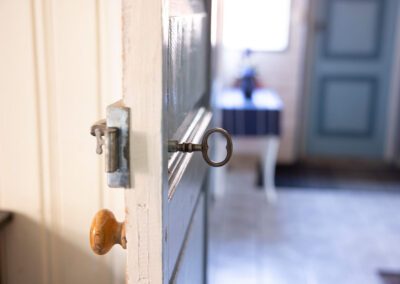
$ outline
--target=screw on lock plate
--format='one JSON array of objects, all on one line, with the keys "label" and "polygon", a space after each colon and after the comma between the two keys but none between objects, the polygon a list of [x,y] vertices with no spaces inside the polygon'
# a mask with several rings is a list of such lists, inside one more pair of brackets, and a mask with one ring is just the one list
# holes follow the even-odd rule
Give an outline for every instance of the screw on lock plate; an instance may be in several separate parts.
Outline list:
[{"label": "screw on lock plate", "polygon": [[[230,159],[232,155],[233,147],[231,138],[228,132],[221,128],[213,128],[215,129],[208,130],[205,134],[202,139],[202,144],[184,143],[180,143],[175,140],[168,140],[168,152],[188,152],[190,153],[196,151],[201,151],[204,159],[210,166],[216,167],[220,167],[226,164]],[[216,162],[212,161],[208,154],[208,139],[210,135],[217,132],[220,133],[225,137],[227,142],[226,147],[227,154],[224,160],[220,162]]]},{"label": "screw on lock plate", "polygon": [[105,147],[105,172],[110,173],[115,172],[118,168],[118,145],[117,141],[118,137],[118,127],[106,127],[106,120],[101,120],[94,124],[91,128],[91,135],[95,136],[97,141],[96,152],[99,155],[103,153],[103,144]]}]

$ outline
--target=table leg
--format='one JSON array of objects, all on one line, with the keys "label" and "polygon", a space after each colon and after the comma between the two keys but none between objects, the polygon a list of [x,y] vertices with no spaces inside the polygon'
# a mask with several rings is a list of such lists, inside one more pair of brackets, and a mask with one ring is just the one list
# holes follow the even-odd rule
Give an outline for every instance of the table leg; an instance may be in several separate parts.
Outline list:
[{"label": "table leg", "polygon": [[276,199],[275,176],[275,170],[278,152],[279,146],[279,137],[275,136],[269,136],[264,140],[266,140],[263,158],[263,178],[264,188],[268,202],[274,202]]}]

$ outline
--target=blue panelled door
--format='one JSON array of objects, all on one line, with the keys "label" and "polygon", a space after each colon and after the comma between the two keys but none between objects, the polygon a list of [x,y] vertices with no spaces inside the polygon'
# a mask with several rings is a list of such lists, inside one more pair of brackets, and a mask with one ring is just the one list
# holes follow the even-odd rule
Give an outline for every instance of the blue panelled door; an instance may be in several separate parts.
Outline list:
[{"label": "blue panelled door", "polygon": [[307,123],[306,154],[310,156],[331,156],[377,158],[382,158],[384,153],[387,109],[394,44],[398,0],[317,0],[313,65]]}]

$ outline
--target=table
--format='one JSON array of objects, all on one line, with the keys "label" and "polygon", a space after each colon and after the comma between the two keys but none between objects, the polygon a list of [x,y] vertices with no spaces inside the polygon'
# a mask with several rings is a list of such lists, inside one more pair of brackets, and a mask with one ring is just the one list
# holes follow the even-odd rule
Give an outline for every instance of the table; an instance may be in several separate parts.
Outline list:
[{"label": "table", "polygon": [[[216,98],[215,104],[217,109],[219,109],[222,121],[222,127],[230,133],[234,140],[234,154],[236,149],[247,150],[242,148],[248,147],[250,152],[258,150],[261,157],[262,171],[261,169],[263,183],[267,198],[267,200],[272,201],[276,200],[276,194],[274,178],[277,156],[279,147],[280,121],[283,105],[281,99],[276,91],[269,89],[256,89],[253,93],[251,100],[247,100],[240,89],[236,88],[230,88],[222,91]],[[222,168],[216,177],[217,182],[216,195],[223,195],[225,190],[223,181],[225,173]],[[256,138],[261,141],[262,146],[257,148],[252,146],[249,142],[249,138]],[[225,146],[223,141],[217,141],[218,150]],[[224,151],[217,151],[217,154]]]}]

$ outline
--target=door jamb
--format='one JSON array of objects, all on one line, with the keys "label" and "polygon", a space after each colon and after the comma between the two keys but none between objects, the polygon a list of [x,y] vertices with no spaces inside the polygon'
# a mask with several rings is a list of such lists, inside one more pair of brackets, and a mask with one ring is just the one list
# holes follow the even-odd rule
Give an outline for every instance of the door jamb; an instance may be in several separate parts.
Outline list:
[{"label": "door jamb", "polygon": [[304,69],[302,94],[303,100],[301,100],[300,111],[300,127],[301,131],[300,136],[300,140],[297,159],[301,159],[305,157],[307,153],[306,148],[307,131],[309,118],[308,111],[310,99],[311,84],[311,80],[313,68],[314,59],[313,55],[314,51],[314,39],[315,33],[314,28],[315,22],[315,18],[316,0],[309,0],[308,7],[308,18],[306,38],[306,48],[304,64]]},{"label": "door jamb", "polygon": [[387,124],[385,138],[384,157],[384,161],[388,163],[393,163],[400,167],[399,148],[396,143],[398,140],[400,134],[399,127],[399,121],[400,117],[398,113],[400,108],[399,109],[400,99],[400,5],[398,5],[397,10],[397,15],[395,33],[395,43],[394,50],[392,56],[393,60],[393,64],[391,74],[390,90],[388,97],[388,103]]}]

